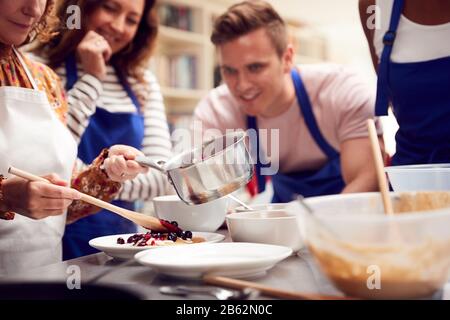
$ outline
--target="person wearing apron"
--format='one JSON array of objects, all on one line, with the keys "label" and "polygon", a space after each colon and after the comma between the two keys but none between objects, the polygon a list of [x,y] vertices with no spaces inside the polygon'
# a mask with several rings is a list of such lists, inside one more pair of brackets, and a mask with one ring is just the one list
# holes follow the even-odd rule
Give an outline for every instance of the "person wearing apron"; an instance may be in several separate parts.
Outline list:
[{"label": "person wearing apron", "polygon": [[[51,37],[52,32],[46,25],[49,21],[54,1],[0,1],[0,87],[0,175],[0,261],[0,275],[18,272],[61,261],[62,251],[62,238],[66,221],[66,210],[70,210],[74,217],[82,217],[95,212],[97,208],[78,201],[81,197],[78,191],[66,187],[71,181],[73,188],[90,195],[96,194],[106,201],[116,196],[120,187],[120,183],[148,171],[132,159],[143,154],[137,149],[127,146],[113,146],[102,151],[91,165],[81,172],[74,172],[77,144],[65,125],[67,103],[59,77],[46,66],[25,58],[14,47],[31,41],[29,35],[36,31],[39,37]],[[31,182],[8,174],[11,166],[48,179],[50,183],[35,181]],[[17,21],[27,21],[27,26],[17,26]]]},{"label": "person wearing apron", "polygon": [[[318,169],[291,173],[281,173],[279,172],[271,177],[274,194],[272,200],[273,203],[282,203],[289,202],[295,199],[296,195],[301,195],[305,197],[334,194],[340,193],[345,186],[341,173],[340,160],[340,155],[325,139],[321,133],[314,116],[310,100],[304,86],[299,72],[294,68],[291,72],[291,76],[294,83],[296,96],[299,106],[299,111],[304,117],[306,125],[310,133],[314,140],[328,159],[325,165]],[[258,134],[257,135],[256,143],[257,153],[257,161],[255,167],[255,173],[257,180],[258,192],[265,191],[266,177],[261,174],[262,162],[260,158],[260,146]],[[256,117],[247,116],[247,125],[249,129],[258,130]]]},{"label": "person wearing apron", "polygon": [[357,73],[345,67],[334,64],[324,63],[294,66],[294,51],[288,37],[285,22],[267,1],[245,1],[230,7],[216,19],[211,37],[218,53],[218,59],[224,84],[211,90],[206,97],[199,102],[194,113],[194,132],[205,138],[233,130],[247,130],[252,150],[252,161],[256,162],[256,173],[251,186],[257,185],[257,190],[249,189],[251,195],[265,191],[265,178],[272,178],[274,193],[272,202],[288,202],[294,200],[296,195],[308,197],[342,193],[375,191],[377,187],[375,170],[366,123],[367,119],[373,118],[374,94]]},{"label": "person wearing apron", "polygon": [[[52,42],[41,42],[31,51],[33,56],[47,64],[60,76],[68,92],[69,110],[67,117],[68,127],[79,144],[77,166],[82,166],[96,156],[98,151],[115,143],[130,145],[140,150],[149,158],[166,161],[172,157],[172,145],[164,102],[158,80],[147,65],[152,55],[152,49],[156,42],[158,26],[155,1],[151,0],[130,1],[126,0],[86,1],[61,0],[55,13],[62,22],[68,18],[67,7],[77,4],[84,18],[81,29],[62,29]],[[75,224],[71,224],[71,214],[68,215],[66,235],[64,239],[64,258],[67,259],[98,252],[87,244],[89,240],[99,236],[122,233],[131,233],[136,231],[136,226],[121,218],[102,211],[98,216],[81,220]],[[165,175],[157,170],[149,170],[147,174],[123,183],[114,203],[122,207],[133,210],[135,201],[149,201],[155,197],[170,193],[172,189]]]},{"label": "person wearing apron", "polygon": [[[432,163],[450,163],[450,46],[447,45],[450,35],[450,22],[442,25],[425,26],[414,23],[402,16],[405,0],[394,0],[389,25],[383,39],[383,47],[378,67],[377,97],[375,110],[377,116],[384,116],[388,114],[388,107],[391,102],[394,114],[399,125],[395,138],[396,142],[396,152],[392,160],[393,165],[427,164]],[[410,33],[417,32],[411,48],[401,47],[396,49],[414,51],[412,47],[424,45],[417,36],[419,32],[429,39],[436,36],[431,34],[433,28],[442,35],[447,29],[447,37],[435,42],[436,46],[442,47],[447,46],[448,55],[440,58],[409,62],[393,62],[391,58],[394,48],[398,43],[401,36],[404,43],[408,35],[397,32],[401,23],[404,31],[409,28]],[[420,52],[433,51],[434,46],[426,46]],[[388,3],[379,3],[380,6]]]},{"label": "person wearing apron", "polygon": [[[43,175],[52,172],[57,174],[63,180],[70,181],[73,167],[76,157],[76,142],[62,122],[58,119],[49,102],[45,93],[39,90],[33,78],[31,73],[18,52],[14,49],[14,54],[17,56],[31,83],[33,89],[17,87],[0,87],[0,122],[0,135],[9,138],[0,142],[0,152],[2,156],[0,162],[0,172],[4,173],[8,172],[8,166],[11,165],[37,175]],[[12,222],[0,223],[0,232],[1,236],[0,247],[0,269],[7,273],[61,261],[61,241],[64,231],[66,215],[62,214],[40,220],[33,220],[17,214]]]},{"label": "person wearing apron", "polygon": [[[78,147],[78,157],[85,163],[90,163],[98,154],[102,149],[117,144],[123,144],[135,147],[137,149],[141,149],[144,135],[144,123],[140,105],[125,76],[121,73],[119,69],[115,68],[117,74],[121,84],[128,94],[136,108],[136,113],[111,113],[104,109],[97,107],[94,115],[90,117],[89,124],[84,133]],[[97,250],[89,246],[88,241],[94,238],[107,235],[129,233],[133,233],[137,231],[135,224],[117,215],[110,214],[107,210],[102,210],[95,215],[81,219],[74,223],[67,225],[63,240],[63,259],[66,260],[98,252]],[[77,68],[75,55],[70,55],[65,64],[67,77],[66,90],[70,90],[78,80]],[[134,210],[134,203],[115,199],[112,203],[128,210]]]}]

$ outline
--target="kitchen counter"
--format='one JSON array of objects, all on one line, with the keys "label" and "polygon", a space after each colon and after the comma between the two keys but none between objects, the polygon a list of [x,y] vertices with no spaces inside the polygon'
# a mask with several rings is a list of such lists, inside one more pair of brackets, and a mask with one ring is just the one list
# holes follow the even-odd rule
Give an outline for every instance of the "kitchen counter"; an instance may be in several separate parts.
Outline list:
[{"label": "kitchen counter", "polygon": [[[144,299],[158,299],[165,300],[186,299],[186,297],[181,297],[164,295],[159,292],[159,287],[165,285],[175,285],[179,284],[190,285],[201,285],[200,281],[177,279],[161,275],[147,267],[134,262],[125,266],[121,266],[122,261],[114,259],[103,253],[99,253],[50,265],[11,276],[0,278],[0,283],[35,282],[59,282],[65,283],[73,280],[74,271],[81,275],[81,288],[91,279],[107,271],[96,283],[103,285],[109,285],[134,292]],[[310,293],[317,293],[331,295],[341,295],[324,276],[319,270],[308,252],[304,250],[287,258],[268,271],[265,275],[250,279],[244,279],[280,289]],[[194,295],[192,299],[212,299],[207,296]],[[227,235],[227,230],[219,230],[219,233]],[[228,235],[225,241],[230,241]],[[257,297],[261,299],[266,297]]]},{"label": "kitchen counter", "polygon": [[[0,285],[11,283],[44,282],[57,282],[62,284],[65,291],[67,282],[73,283],[74,271],[79,272],[81,289],[89,284],[89,280],[101,275],[96,284],[115,287],[138,295],[141,299],[164,300],[213,299],[204,295],[193,295],[188,297],[165,295],[159,292],[160,286],[169,285],[202,285],[201,281],[187,280],[172,278],[157,273],[149,268],[132,261],[126,265],[122,265],[123,261],[114,259],[103,253],[95,254],[55,264],[50,265],[11,276],[0,277]],[[291,256],[277,264],[274,268],[270,269],[265,275],[250,279],[244,279],[275,288],[292,291],[329,295],[342,295],[325,277],[307,250],[303,250],[296,254]],[[438,299],[442,298],[442,291],[430,298]],[[226,241],[230,241],[226,230],[217,231],[227,236]],[[270,299],[264,296],[260,296],[256,299]],[[83,290],[79,291],[83,297]]]}]

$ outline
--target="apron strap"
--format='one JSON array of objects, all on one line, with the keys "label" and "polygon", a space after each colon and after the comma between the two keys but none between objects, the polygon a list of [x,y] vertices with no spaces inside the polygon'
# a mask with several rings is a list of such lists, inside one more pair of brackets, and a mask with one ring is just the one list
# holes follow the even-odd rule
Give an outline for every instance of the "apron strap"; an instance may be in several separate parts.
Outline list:
[{"label": "apron strap", "polygon": [[264,191],[265,191],[266,181],[265,177],[261,175],[261,169],[263,165],[260,160],[260,156],[259,154],[260,150],[259,135],[256,117],[251,116],[247,116],[247,128],[255,130],[256,134],[256,161],[257,159],[255,166],[255,174],[257,181],[257,192],[260,193]]},{"label": "apron strap", "polygon": [[31,84],[33,89],[39,91],[39,89],[32,74],[24,61],[22,56],[20,52],[18,52],[16,48],[14,46],[12,47],[14,52],[22,66]]},{"label": "apron strap", "polygon": [[404,4],[404,0],[394,0],[390,23],[388,31],[384,34],[383,41],[384,46],[380,60],[378,69],[377,90],[375,109],[375,116],[382,116],[388,114],[389,100],[389,90],[388,86],[389,76],[389,64],[394,42],[396,37],[396,33],[399,23]]},{"label": "apron strap", "polygon": [[[339,153],[327,142],[321,133],[314,116],[309,98],[302,81],[300,75],[297,70],[293,67],[291,74],[294,84],[299,107],[304,116],[307,127],[312,137],[320,148],[330,160],[339,157]],[[264,165],[260,162],[260,147],[257,121],[256,117],[251,116],[247,116],[247,128],[252,129],[256,131],[256,155],[257,159],[255,168],[256,178],[257,178],[258,192],[263,192],[265,189],[266,179],[261,174],[261,169]]]},{"label": "apron strap", "polygon": [[113,65],[115,71],[118,76],[119,81],[136,107],[138,111],[138,113],[141,113],[141,108],[139,100],[132,89],[127,79],[127,77],[122,70],[115,65]]},{"label": "apron strap", "polygon": [[66,77],[66,83],[65,87],[66,91],[68,91],[72,89],[78,79],[78,73],[77,68],[76,57],[73,53],[67,57],[65,61]]},{"label": "apron strap", "polygon": [[324,154],[330,159],[337,158],[339,154],[325,139],[320,131],[313,113],[311,104],[307,93],[303,83],[299,74],[296,68],[292,68],[291,73],[292,79],[294,83],[297,99],[299,105],[307,126],[311,135]]},{"label": "apron strap", "polygon": [[[66,70],[66,75],[67,81],[65,86],[67,91],[73,88],[78,79],[78,74],[76,57],[73,53],[66,58],[65,64]],[[116,73],[118,77],[120,83],[130,98],[137,109],[139,114],[142,114],[141,106],[137,97],[131,87],[124,73],[115,66],[113,66]]]}]

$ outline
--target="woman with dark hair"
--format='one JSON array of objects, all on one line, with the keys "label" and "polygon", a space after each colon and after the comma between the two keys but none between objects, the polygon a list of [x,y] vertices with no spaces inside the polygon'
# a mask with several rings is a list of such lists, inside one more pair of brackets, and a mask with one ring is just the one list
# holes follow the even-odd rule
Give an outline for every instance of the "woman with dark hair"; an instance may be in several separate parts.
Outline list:
[{"label": "woman with dark hair", "polygon": [[[76,5],[80,8],[82,28],[71,30],[64,27],[50,44],[41,44],[34,52],[52,67],[62,79],[68,92],[69,106],[68,125],[79,145],[78,150],[79,164],[89,163],[99,150],[117,143],[131,145],[140,150],[148,157],[164,160],[169,159],[171,149],[170,136],[160,89],[155,77],[146,67],[155,43],[158,23],[156,15],[154,0],[102,0],[65,0],[60,3],[57,12],[61,21],[68,21],[68,6]],[[87,244],[90,239],[105,235],[136,232],[136,226],[128,221],[106,211],[71,224],[69,219],[64,238],[64,260],[97,252]],[[148,200],[167,192],[167,182],[162,174],[154,170],[124,184],[115,202],[119,206],[133,210],[135,200]]]},{"label": "woman with dark hair", "polygon": [[[80,203],[80,193],[67,187],[72,176],[72,187],[107,201],[112,200],[118,192],[122,181],[134,178],[137,174],[147,172],[134,161],[134,157],[142,154],[139,150],[125,146],[113,146],[99,151],[91,165],[78,173],[73,170],[77,153],[76,143],[65,125],[67,104],[59,78],[48,67],[24,57],[15,47],[28,43],[37,36],[43,41],[51,38],[52,34],[49,27],[57,21],[51,14],[54,2],[50,0],[0,0],[0,201],[0,274],[15,272],[61,261],[61,241],[64,230],[67,209],[73,220],[95,212],[96,208]],[[10,165],[47,178],[52,183],[40,182],[30,182],[7,174]]]}]

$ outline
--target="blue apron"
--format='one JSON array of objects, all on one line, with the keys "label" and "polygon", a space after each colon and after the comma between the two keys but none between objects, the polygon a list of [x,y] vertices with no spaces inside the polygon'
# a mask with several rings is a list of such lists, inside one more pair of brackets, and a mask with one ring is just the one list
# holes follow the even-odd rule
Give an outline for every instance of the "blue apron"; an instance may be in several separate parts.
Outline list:
[{"label": "blue apron", "polygon": [[[91,116],[89,124],[81,138],[78,148],[78,157],[85,163],[91,163],[98,155],[103,148],[118,144],[122,144],[132,146],[140,150],[144,136],[144,123],[140,108],[140,105],[125,76],[116,68],[116,72],[123,87],[126,91],[136,107],[137,113],[111,113],[101,108],[96,108],[96,112]],[[132,233],[136,232],[136,228],[135,224],[115,214],[109,212],[101,209],[100,213],[81,219],[74,223],[66,226],[65,233],[63,239],[63,259],[66,260],[98,252],[97,250],[89,246],[88,241],[93,238],[108,235],[124,233]],[[72,55],[66,61],[66,66],[67,80],[66,89],[70,90],[78,80],[76,58]],[[130,210],[134,210],[134,206],[133,202],[118,201],[113,201],[113,204]]]},{"label": "blue apron", "polygon": [[[392,160],[393,165],[423,164],[432,163],[450,163],[450,56],[443,58],[428,61],[411,63],[393,63],[390,59],[397,30],[404,4],[404,0],[395,0],[392,13],[389,29],[385,34],[383,39],[384,47],[380,61],[378,75],[376,110],[376,116],[387,115],[389,101],[393,106],[393,111],[399,125],[399,129],[396,134],[396,152]],[[442,39],[442,41],[449,41],[449,39]]]},{"label": "blue apron", "polygon": [[[300,75],[296,69],[292,69],[291,74],[293,82],[295,87],[296,95],[300,110],[303,115],[306,125],[310,133],[314,140],[327,157],[328,161],[324,166],[317,170],[310,170],[285,174],[279,173],[271,177],[274,191],[272,202],[277,203],[291,202],[296,196],[300,194],[306,197],[334,194],[340,193],[343,189],[345,184],[342,178],[340,164],[340,155],[325,139],[321,133],[316,121],[309,98],[302,81]],[[259,134],[257,134],[256,152],[257,156],[257,161],[255,169],[255,174],[257,178],[258,188],[258,192],[264,191],[266,181],[265,177],[261,175],[261,170],[264,165],[261,163],[260,154]],[[247,116],[247,125],[249,129],[253,129],[257,132],[257,122],[255,117]],[[304,152],[304,150],[298,150],[295,152]]]}]

